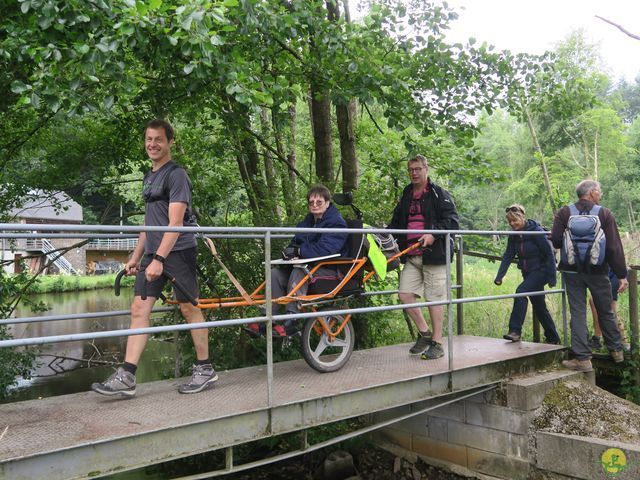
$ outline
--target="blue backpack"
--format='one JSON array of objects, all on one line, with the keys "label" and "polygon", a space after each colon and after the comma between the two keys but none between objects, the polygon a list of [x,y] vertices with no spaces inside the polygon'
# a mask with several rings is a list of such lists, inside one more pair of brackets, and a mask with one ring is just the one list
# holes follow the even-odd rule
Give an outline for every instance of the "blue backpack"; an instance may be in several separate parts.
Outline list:
[{"label": "blue backpack", "polygon": [[605,259],[606,245],[606,240],[598,214],[601,208],[599,205],[594,205],[589,211],[579,211],[575,205],[569,205],[570,214],[564,234],[561,252],[561,260],[564,264],[571,265],[576,265],[579,271],[589,271],[591,265],[602,265]]}]

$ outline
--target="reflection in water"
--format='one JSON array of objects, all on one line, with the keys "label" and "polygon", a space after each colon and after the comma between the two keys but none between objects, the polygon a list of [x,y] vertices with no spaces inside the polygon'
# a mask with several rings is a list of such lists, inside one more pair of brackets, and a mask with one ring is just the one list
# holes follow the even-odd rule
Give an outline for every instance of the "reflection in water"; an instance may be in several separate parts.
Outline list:
[{"label": "reflection in water", "polygon": [[[18,390],[4,401],[9,402],[78,392],[88,390],[92,382],[104,380],[112,371],[112,366],[103,365],[92,368],[80,368],[87,366],[87,362],[81,360],[96,360],[121,361],[126,342],[126,336],[82,341],[57,343],[37,346],[39,353],[32,370],[32,379],[28,381],[21,381]],[[115,297],[112,290],[104,289],[88,291],[32,295],[34,300],[44,302],[49,308],[48,312],[34,313],[24,307],[17,309],[15,317],[25,317],[120,310],[128,310],[131,302],[133,293],[132,289],[123,289],[120,297]],[[14,338],[28,338],[121,329],[126,329],[129,325],[129,316],[116,316],[95,319],[91,318],[17,324],[10,327],[10,332]],[[163,371],[167,372],[167,357],[173,358],[173,344],[166,342],[150,341],[141,359],[138,382],[150,381],[161,378]]]}]

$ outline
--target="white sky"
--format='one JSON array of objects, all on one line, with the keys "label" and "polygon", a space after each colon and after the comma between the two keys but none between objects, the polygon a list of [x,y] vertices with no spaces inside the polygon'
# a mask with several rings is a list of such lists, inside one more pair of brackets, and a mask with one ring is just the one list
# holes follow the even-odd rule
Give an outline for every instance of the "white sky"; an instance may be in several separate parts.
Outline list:
[{"label": "white sky", "polygon": [[[572,31],[582,28],[589,43],[599,44],[603,62],[615,81],[622,77],[631,83],[640,73],[640,41],[626,35],[615,27],[595,17],[599,15],[620,25],[633,34],[640,35],[640,0],[447,0],[448,4],[458,12],[459,19],[451,23],[451,28],[447,33],[447,39],[452,43],[457,42],[464,43],[471,37],[475,37],[478,43],[486,42],[501,50],[510,50],[515,53],[523,52],[537,54],[553,49],[557,43],[567,38]],[[358,0],[348,0],[353,18],[361,17],[362,13],[357,11]],[[435,0],[439,4],[444,0]]]},{"label": "white sky", "polygon": [[[614,27],[595,17],[599,15],[620,25],[633,34],[640,35],[640,0],[448,0],[449,5],[454,7],[460,17],[451,24],[451,28],[447,33],[447,38],[452,42],[465,42],[470,37],[475,37],[479,43],[485,41],[500,49],[508,49],[515,53],[523,52],[539,54],[547,50],[553,50],[556,43],[565,39],[572,31],[581,28],[585,31],[587,41],[591,43],[599,43],[603,61],[615,80],[621,77],[632,83],[640,72],[640,40],[633,39]],[[458,7],[465,6],[464,12]]]}]

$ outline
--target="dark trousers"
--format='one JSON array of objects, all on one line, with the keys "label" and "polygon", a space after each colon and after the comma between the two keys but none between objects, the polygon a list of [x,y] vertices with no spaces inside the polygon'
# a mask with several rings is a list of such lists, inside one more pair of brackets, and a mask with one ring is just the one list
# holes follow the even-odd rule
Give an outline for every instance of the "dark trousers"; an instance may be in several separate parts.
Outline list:
[{"label": "dark trousers", "polygon": [[[533,310],[543,328],[546,341],[555,343],[560,340],[559,336],[552,318],[547,308],[544,295],[539,295],[535,296],[514,298],[513,308],[511,314],[509,322],[509,331],[520,334],[527,313],[528,301],[532,304]],[[543,290],[546,282],[546,276],[544,272],[537,270],[523,274],[523,282],[516,288],[516,293],[539,291]]]},{"label": "dark trousers", "polygon": [[[275,299],[286,295],[307,275],[303,269],[286,266],[285,267],[275,268],[271,269],[272,297]],[[315,277],[332,277],[338,275],[334,267],[319,267],[314,274]],[[285,312],[288,314],[294,314],[299,312],[298,304],[296,301],[285,304]],[[309,287],[308,282],[304,282],[293,296],[302,296],[306,295]],[[286,320],[284,323],[287,328],[294,324],[294,320]],[[277,304],[273,304],[274,313],[278,312],[280,306]],[[311,269],[312,265],[308,268]]]},{"label": "dark trousers", "polygon": [[609,351],[617,351],[622,349],[621,337],[611,305],[612,297],[610,280],[607,274],[581,274],[565,272],[564,275],[566,292],[570,309],[571,349],[579,360],[591,359],[592,351],[588,344],[588,328],[586,322],[587,289],[589,290],[594,301],[605,343]]}]

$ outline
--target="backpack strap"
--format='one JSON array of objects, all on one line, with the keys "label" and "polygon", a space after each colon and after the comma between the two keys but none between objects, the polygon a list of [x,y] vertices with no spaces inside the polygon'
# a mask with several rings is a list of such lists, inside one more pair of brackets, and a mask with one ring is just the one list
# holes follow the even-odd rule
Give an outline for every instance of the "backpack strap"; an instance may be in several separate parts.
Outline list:
[{"label": "backpack strap", "polygon": [[601,211],[601,206],[596,204],[594,204],[594,205],[590,211],[587,213],[590,215],[598,216],[600,209]]}]

